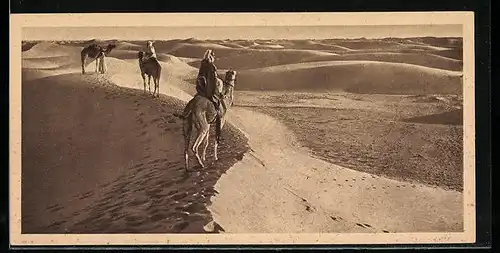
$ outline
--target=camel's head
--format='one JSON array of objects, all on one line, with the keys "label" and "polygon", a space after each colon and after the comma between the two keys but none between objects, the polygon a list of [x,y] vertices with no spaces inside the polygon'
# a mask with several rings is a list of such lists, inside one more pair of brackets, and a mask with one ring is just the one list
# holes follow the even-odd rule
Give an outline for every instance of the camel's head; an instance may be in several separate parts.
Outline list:
[{"label": "camel's head", "polygon": [[144,52],[143,51],[139,51],[137,55],[138,58],[141,59],[143,58],[144,54]]},{"label": "camel's head", "polygon": [[234,81],[236,80],[237,71],[230,69],[227,71],[226,72],[225,76],[226,82],[231,83],[234,85]]},{"label": "camel's head", "polygon": [[106,52],[108,53],[111,52],[115,47],[116,49],[116,45],[114,44],[108,44],[107,49],[106,47]]}]

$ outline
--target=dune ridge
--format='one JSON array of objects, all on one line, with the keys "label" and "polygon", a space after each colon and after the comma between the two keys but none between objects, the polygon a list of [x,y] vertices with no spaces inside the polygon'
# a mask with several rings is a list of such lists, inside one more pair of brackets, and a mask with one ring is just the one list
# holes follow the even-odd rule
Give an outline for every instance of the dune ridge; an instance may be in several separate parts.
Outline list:
[{"label": "dune ridge", "polygon": [[78,48],[63,45],[59,45],[55,43],[49,42],[41,42],[43,43],[38,43],[34,45],[28,50],[22,52],[22,59],[35,58],[40,58],[60,56],[66,56],[76,54],[81,54]]},{"label": "dune ridge", "polygon": [[[237,90],[259,90],[332,91],[346,91],[356,93],[402,94],[433,94],[437,93],[452,94],[460,94],[462,90],[461,83],[461,72],[450,71],[408,64],[366,61],[323,61],[275,66],[265,68],[240,71],[239,75],[240,81]],[[286,71],[286,75],[281,74]]]},{"label": "dune ridge", "polygon": [[[210,202],[210,196],[216,193],[211,188],[221,173],[228,169],[246,150],[244,137],[229,125],[220,152],[221,162],[200,173],[195,172],[189,177],[183,174],[182,136],[179,120],[172,116],[173,112],[182,110],[182,101],[163,95],[157,101],[138,90],[118,87],[105,77],[72,73],[32,80],[23,84],[23,182],[23,220],[22,229],[24,233],[131,233],[145,231],[152,233],[205,232],[203,226],[213,221],[206,207]],[[231,139],[231,149],[225,147]]]},{"label": "dune ridge", "polygon": [[[403,63],[455,71],[461,71],[463,66],[462,61],[437,55],[431,54],[405,53],[382,52],[368,53],[365,52],[339,55],[326,52],[300,51],[293,53],[289,51],[276,51],[272,52],[247,52],[249,53],[225,57],[217,59],[217,66],[224,69],[231,68],[238,70],[245,70],[281,65],[321,61],[377,61],[399,63]],[[195,65],[194,61],[191,65]]]}]

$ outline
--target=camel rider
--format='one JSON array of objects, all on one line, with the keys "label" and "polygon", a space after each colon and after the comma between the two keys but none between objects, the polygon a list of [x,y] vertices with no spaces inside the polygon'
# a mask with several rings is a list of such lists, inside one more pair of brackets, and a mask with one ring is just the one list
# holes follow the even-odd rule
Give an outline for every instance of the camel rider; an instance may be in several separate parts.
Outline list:
[{"label": "camel rider", "polygon": [[216,109],[218,119],[222,113],[220,108],[221,104],[221,95],[218,91],[216,87],[216,79],[218,76],[217,72],[217,68],[214,63],[215,59],[215,56],[212,50],[207,50],[201,63],[198,75],[196,89],[198,94],[207,98],[213,103]]},{"label": "camel rider", "polygon": [[144,61],[146,61],[151,58],[155,58],[156,59],[157,57],[154,46],[153,45],[153,41],[147,41],[146,46],[146,52],[144,57],[143,58]]}]

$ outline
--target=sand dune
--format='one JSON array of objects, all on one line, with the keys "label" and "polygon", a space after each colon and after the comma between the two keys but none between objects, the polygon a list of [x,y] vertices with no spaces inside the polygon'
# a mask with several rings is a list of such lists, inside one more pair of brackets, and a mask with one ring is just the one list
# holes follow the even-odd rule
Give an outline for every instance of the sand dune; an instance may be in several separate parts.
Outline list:
[{"label": "sand dune", "polygon": [[222,43],[221,44],[221,45],[231,48],[246,48],[245,46],[230,42],[224,42]]},{"label": "sand dune", "polygon": [[[81,49],[74,48],[66,51],[65,46],[53,44],[47,45],[41,45],[43,46],[35,47],[25,53],[31,52],[32,58],[23,58],[23,68],[29,69],[46,70],[50,72],[41,73],[35,74],[39,76],[44,75],[65,74],[70,73],[81,72],[80,54],[79,53]],[[187,64],[181,60],[174,56],[162,53],[158,53],[158,58],[163,66],[162,77],[159,88],[167,94],[177,95],[179,98],[188,99],[194,91],[194,85],[187,83],[184,79],[185,76],[192,76],[197,70]],[[131,50],[113,50],[106,59],[106,63],[108,70],[107,74],[109,78],[124,87],[140,89],[143,89],[143,82],[137,60],[137,51]],[[67,53],[62,56],[43,57],[39,54],[50,54],[51,51],[39,52],[44,48],[55,51],[54,55],[61,51]],[[87,62],[86,68],[90,73],[94,73],[95,69],[93,62]]]},{"label": "sand dune", "polygon": [[287,48],[299,49],[318,50],[328,50],[339,53],[350,51],[354,51],[353,49],[338,45],[332,44],[327,44],[319,42],[307,40],[302,40],[300,41],[296,41],[292,44],[287,44]]},{"label": "sand dune", "polygon": [[[157,51],[167,53],[178,57],[195,58],[201,58],[206,51],[206,50],[210,49],[214,50],[217,59],[251,53],[258,54],[264,54],[268,53],[275,54],[296,54],[296,52],[302,53],[307,52],[312,55],[335,55],[334,53],[330,53],[311,50],[298,50],[283,49],[275,44],[268,44],[266,45],[256,44],[252,43],[243,47],[232,47],[211,43],[199,43],[193,44],[183,43],[179,43],[167,49],[157,49]],[[237,43],[233,42],[231,43],[235,44]]]},{"label": "sand dune", "polygon": [[[110,54],[109,52],[108,57],[110,57],[123,60],[130,60],[132,59],[137,60],[138,58],[138,54],[139,50],[143,50],[144,49],[140,49],[138,50],[113,50]],[[167,61],[171,59],[171,55],[164,53],[157,52],[157,59],[160,61]],[[197,59],[192,59],[195,60]]]},{"label": "sand dune", "polygon": [[207,49],[213,49],[215,52],[217,58],[226,57],[231,55],[235,55],[247,52],[247,49],[230,48],[221,45],[211,44],[188,44],[182,43],[184,44],[179,44],[170,50],[168,51],[163,51],[158,50],[158,51],[168,53],[174,55],[178,57],[195,58],[202,58]]},{"label": "sand dune", "polygon": [[[281,65],[301,62],[305,59],[316,57],[332,57],[337,54],[311,50],[297,50],[283,49],[281,50],[241,50],[238,52],[231,55],[221,56],[217,58],[216,63],[217,67],[221,69],[227,69],[231,68],[237,70],[241,70],[266,67],[277,65]],[[191,66],[199,67],[199,61],[190,63]],[[215,50],[216,55],[219,55],[219,50]]]},{"label": "sand dune", "polygon": [[[183,82],[183,76],[190,71],[189,66],[183,62],[179,61],[180,64],[171,63],[162,63],[162,72],[160,82],[160,92],[171,95],[183,100],[187,100],[192,97],[190,95],[194,90],[194,85],[190,85]],[[108,57],[106,61],[108,67],[108,71],[106,74],[110,80],[122,87],[138,89],[143,89],[143,82],[137,60],[124,60]],[[151,88],[154,88],[153,84]]]},{"label": "sand dune", "polygon": [[427,124],[433,124],[456,125],[462,125],[463,123],[463,110],[461,109],[457,109],[455,110],[437,114],[427,115],[409,118],[410,119],[405,119],[406,122],[418,123]]},{"label": "sand dune", "polygon": [[108,55],[108,57],[111,57],[124,60],[131,59],[137,59],[138,55],[138,51],[136,50],[131,50],[113,49]]},{"label": "sand dune", "polygon": [[254,42],[256,41],[250,40],[232,40],[231,42],[238,45],[245,47],[248,47],[254,45]]},{"label": "sand dune", "polygon": [[69,56],[57,56],[53,57],[35,58],[28,58],[22,59],[22,64],[23,68],[32,69],[54,69],[61,68],[79,63],[79,61],[77,58],[76,60],[74,56],[67,55]]},{"label": "sand dune", "polygon": [[144,50],[145,46],[145,42],[144,45],[142,45],[134,44],[129,42],[118,42],[120,43],[116,43],[116,49],[123,50],[133,50],[135,51]]},{"label": "sand dune", "polygon": [[328,62],[315,62],[285,65],[242,71],[239,74],[238,90],[284,90],[307,91],[347,91],[357,93],[406,94],[431,94],[435,93],[460,94],[462,89],[461,84],[461,73],[400,63],[388,63],[364,61],[332,61]]},{"label": "sand dune", "polygon": [[434,54],[437,55],[444,57],[460,60],[463,60],[463,50],[461,49],[448,49],[450,50],[445,50],[431,52]]},{"label": "sand dune", "polygon": [[32,58],[40,58],[60,56],[65,56],[77,54],[79,55],[81,49],[74,47],[67,46],[49,42],[41,42],[31,47],[29,50],[22,52],[23,59]]},{"label": "sand dune", "polygon": [[406,39],[412,42],[417,42],[421,44],[431,45],[439,47],[454,48],[458,48],[462,47],[462,39],[458,37],[454,38],[447,38],[427,37],[422,37],[418,38],[414,38]]},{"label": "sand dune", "polygon": [[22,52],[26,51],[30,49],[37,44],[38,44],[38,42],[32,41],[22,41],[21,50]]},{"label": "sand dune", "polygon": [[167,233],[178,232],[204,232],[203,226],[212,220],[205,206],[214,192],[212,188],[221,173],[228,169],[245,151],[244,137],[228,126],[223,143],[231,142],[231,149],[224,145],[220,150],[221,161],[202,172],[185,175],[182,168],[183,158],[182,154],[183,146],[180,120],[173,117],[172,113],[182,110],[183,102],[166,96],[156,100],[138,90],[119,88],[102,76],[74,73],[34,80],[23,84],[23,192],[22,229],[24,233],[101,233],[138,232],[143,231]]},{"label": "sand dune", "polygon": [[[217,59],[217,66],[222,69],[227,69],[232,68],[238,70],[243,70],[303,62],[318,61],[347,60],[355,60],[378,61],[414,64],[427,67],[458,71],[462,69],[462,64],[461,60],[448,50],[439,51],[441,48],[431,46],[414,44],[404,44],[393,42],[383,42],[394,46],[393,48],[381,49],[374,46],[375,50],[352,50],[348,48],[335,45],[330,45],[309,41],[303,41],[297,42],[292,46],[287,46],[286,49],[277,48],[273,49],[274,45],[270,44],[261,45],[253,41],[250,43],[243,43],[247,48],[222,48],[218,46],[214,47],[202,43],[198,43],[194,45],[181,45],[169,53],[181,57],[200,58],[206,50],[210,48],[214,49]],[[199,61],[194,61],[189,64],[198,68]],[[456,57],[451,58],[442,57],[451,55]],[[433,53],[421,52],[422,50],[431,52]],[[257,48],[266,48],[259,50]]]},{"label": "sand dune", "polygon": [[410,184],[351,170],[325,162],[310,156],[309,151],[301,147],[288,129],[271,117],[252,111],[236,108],[231,112],[230,119],[241,129],[248,134],[251,151],[218,181],[216,188],[220,193],[213,197],[213,203],[210,207],[216,221],[228,230],[237,233],[346,233],[375,233],[455,231],[461,231],[463,227],[462,214],[462,197],[459,192],[442,190],[418,184]]},{"label": "sand dune", "polygon": [[[278,51],[261,52],[259,51],[250,51],[245,54],[241,54],[217,59],[217,66],[224,69],[232,68],[238,70],[245,70],[272,66],[306,62],[325,61],[376,61],[413,64],[428,67],[456,71],[461,71],[463,66],[462,61],[431,54],[413,53],[391,53],[387,52],[357,53],[337,55],[336,54],[310,50],[311,51],[301,50],[282,50]],[[199,62],[192,62],[191,65],[198,66]]]},{"label": "sand dune", "polygon": [[259,44],[255,44],[255,45],[250,46],[250,48],[259,49],[283,49],[284,47],[283,45],[275,44],[262,44],[264,45]]},{"label": "sand dune", "polygon": [[394,41],[374,40],[347,40],[345,41],[336,41],[335,44],[344,47],[351,49],[358,50],[376,50],[399,49],[419,49],[428,51],[443,50],[449,49],[449,48],[420,44],[403,43]]},{"label": "sand dune", "polygon": [[[184,40],[155,41],[155,47],[163,70],[160,85],[161,98],[157,99],[143,93],[143,83],[137,61],[137,51],[143,49],[144,41],[89,41],[65,45],[47,42],[24,46],[23,65],[23,232],[76,233],[205,232],[202,227],[213,218],[228,232],[370,232],[459,231],[462,227],[460,207],[462,203],[461,193],[383,178],[351,170],[317,159],[295,139],[294,134],[276,120],[268,116],[236,107],[228,116],[229,122],[223,133],[223,142],[219,149],[221,160],[215,164],[187,175],[183,173],[181,121],[170,115],[181,111],[183,104],[192,97],[199,60],[207,49],[214,49],[221,74],[228,68],[238,69],[237,90],[258,91],[303,91],[307,92],[328,91],[391,94],[461,94],[461,60],[449,55],[457,52],[448,40],[438,42],[391,40],[335,40],[303,41],[265,40],[200,40],[192,38]],[[118,47],[106,58],[108,73],[94,74],[94,66],[88,65],[88,74],[81,75],[79,56],[82,46],[92,42],[117,43]],[[461,109],[442,114],[406,117],[401,122],[435,124],[459,124]],[[364,101],[348,102],[351,107],[370,104]],[[304,99],[311,103],[326,104],[324,100]],[[247,137],[253,149],[248,154]],[[453,102],[438,104],[445,107]],[[246,47],[267,47],[262,49]]]},{"label": "sand dune", "polygon": [[456,71],[461,71],[463,67],[462,61],[454,59],[444,57],[432,54],[423,53],[401,53],[379,52],[373,52],[371,53],[359,53],[347,54],[336,56],[321,56],[304,59],[304,62],[313,61],[329,61],[336,60],[340,61],[345,60],[353,61],[358,61],[362,60],[367,61],[376,61],[400,63],[404,63],[411,64],[433,68],[437,68],[442,69]]}]

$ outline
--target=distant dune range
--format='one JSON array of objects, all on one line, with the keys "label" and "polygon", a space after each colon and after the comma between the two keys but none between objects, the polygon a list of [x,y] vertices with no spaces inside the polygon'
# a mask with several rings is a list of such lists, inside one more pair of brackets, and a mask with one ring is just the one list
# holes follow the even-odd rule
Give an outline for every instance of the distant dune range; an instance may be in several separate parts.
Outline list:
[{"label": "distant dune range", "polygon": [[327,61],[321,62],[302,63],[269,67],[265,68],[240,71],[238,90],[277,90],[316,91],[347,91],[357,93],[402,94],[431,94],[435,93],[458,94],[462,93],[461,80],[461,73],[401,63],[389,63],[366,61]]},{"label": "distant dune range", "polygon": [[[207,232],[203,227],[215,217],[207,209],[216,193],[214,187],[224,192],[226,197],[237,197],[237,186],[231,186],[227,180],[219,188],[215,185],[228,169],[234,165],[244,173],[257,162],[266,174],[274,170],[285,177],[289,175],[283,164],[293,164],[294,158],[283,152],[284,163],[279,166],[276,160],[262,161],[248,155],[248,135],[240,130],[246,128],[255,135],[263,127],[237,115],[224,131],[220,162],[203,170],[197,169],[188,177],[182,177],[182,145],[180,120],[172,117],[195,93],[194,82],[201,58],[207,49],[214,49],[219,75],[231,68],[237,70],[235,106],[242,107],[241,101],[264,109],[248,110],[237,107],[236,112],[268,120],[269,128],[266,134],[274,136],[273,129],[287,126],[314,155],[332,163],[350,168],[353,172],[347,172],[341,167],[334,169],[343,173],[369,172],[410,183],[393,184],[390,190],[376,178],[359,177],[367,186],[353,181],[341,186],[347,195],[351,186],[362,192],[367,187],[378,196],[398,196],[398,203],[409,203],[398,190],[402,187],[410,194],[416,194],[423,189],[432,199],[432,210],[440,211],[439,199],[452,200],[445,214],[449,214],[461,202],[460,138],[462,119],[461,97],[462,91],[462,41],[456,38],[357,39],[351,40],[202,40],[191,38],[155,42],[157,55],[163,69],[160,85],[161,98],[155,99],[142,93],[143,83],[137,61],[137,52],[145,48],[145,41],[96,40],[84,41],[36,42],[24,41],[22,46],[23,90],[23,232],[75,233],[126,232]],[[437,232],[444,229],[459,230],[462,225],[458,215],[433,214],[432,221],[420,223],[412,218],[425,213],[427,209],[417,210],[401,209],[402,216],[389,227],[382,218],[372,219],[368,212],[355,214],[326,204],[347,218],[340,227],[336,216],[324,216],[321,224],[307,218],[313,207],[305,208],[290,200],[295,198],[274,181],[265,182],[288,198],[287,207],[301,209],[301,223],[293,216],[281,217],[302,232],[318,228],[339,231],[416,231],[423,226]],[[95,62],[87,63],[87,75],[81,75],[80,50],[91,43],[118,45],[106,58],[108,72],[103,75],[94,74]],[[251,224],[258,233],[262,228],[275,229],[273,222],[263,219],[253,222],[258,216],[235,218],[227,212],[234,203],[217,199],[217,216],[231,217],[230,228],[244,230],[241,224]],[[412,153],[411,174],[399,167],[408,153]],[[369,143],[369,138],[368,125],[381,132],[379,141]],[[319,207],[335,194],[335,189],[316,200]],[[413,138],[394,140],[397,128]],[[280,205],[272,198],[266,198],[262,206]],[[261,189],[244,189],[253,194],[250,198],[257,198]],[[302,168],[306,172],[319,179],[323,174]],[[384,208],[380,213],[390,219],[391,208]],[[356,223],[356,215],[368,222],[374,226]],[[296,190],[306,192],[306,184],[295,184]],[[296,103],[297,107],[284,110],[280,105]],[[444,163],[439,161],[439,154],[439,149],[447,156]],[[311,139],[307,136],[316,129],[322,133]],[[421,183],[454,190],[436,190]],[[307,188],[322,182],[311,182],[308,175]],[[342,136],[325,138],[331,131]],[[377,144],[384,156],[372,150]],[[373,203],[352,203],[354,211],[357,204],[367,206]],[[350,198],[346,195],[338,199],[339,203]],[[296,178],[302,177],[298,170],[293,172]],[[307,106],[315,106],[315,116]],[[264,142],[263,134],[254,139]],[[278,147],[283,143],[277,142],[268,145]],[[411,226],[402,225],[413,219]],[[287,140],[288,130],[282,133]],[[405,150],[398,155],[395,149]],[[243,174],[240,179],[251,179]],[[209,147],[209,160],[213,151]],[[240,177],[238,173],[227,177]],[[295,144],[286,146],[292,150]]]}]

